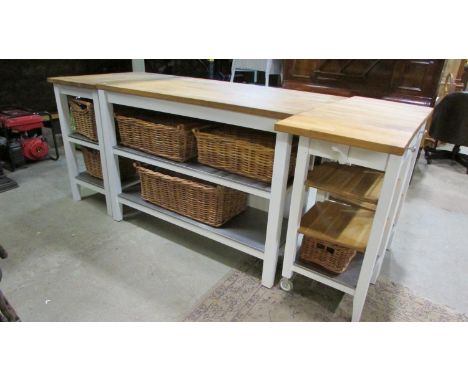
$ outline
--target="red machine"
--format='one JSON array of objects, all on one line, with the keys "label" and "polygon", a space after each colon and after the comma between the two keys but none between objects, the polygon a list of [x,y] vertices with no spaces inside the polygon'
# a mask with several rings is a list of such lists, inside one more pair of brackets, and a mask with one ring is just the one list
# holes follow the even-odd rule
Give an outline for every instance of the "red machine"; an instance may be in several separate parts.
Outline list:
[{"label": "red machine", "polygon": [[41,160],[46,158],[49,150],[47,142],[45,141],[43,137],[34,137],[32,138],[23,138],[21,142],[22,148],[22,152],[25,158],[32,160]]},{"label": "red machine", "polygon": [[[45,138],[42,134],[42,129],[44,126],[44,121],[40,113],[34,113],[18,109],[0,110],[0,141],[0,155],[9,162],[12,170],[25,163],[25,159],[33,161],[43,160],[48,157],[49,151],[49,146]],[[58,151],[56,146],[57,158],[58,160]],[[55,145],[55,134],[53,134]],[[51,121],[50,113],[49,120]]]},{"label": "red machine", "polygon": [[43,120],[41,116],[36,114],[32,114],[23,110],[15,109],[13,110],[5,110],[0,112],[0,122],[4,128],[7,128],[17,132],[26,132],[35,129],[43,127]]}]

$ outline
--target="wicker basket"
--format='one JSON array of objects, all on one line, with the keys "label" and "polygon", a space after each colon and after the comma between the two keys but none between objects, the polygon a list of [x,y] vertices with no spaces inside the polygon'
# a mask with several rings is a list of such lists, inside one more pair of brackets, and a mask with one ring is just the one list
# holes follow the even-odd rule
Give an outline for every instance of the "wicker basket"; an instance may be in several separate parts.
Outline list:
[{"label": "wicker basket", "polygon": [[[271,182],[275,149],[275,142],[276,138],[275,134],[266,132],[232,126],[225,125],[200,129],[195,129],[194,133],[197,140],[198,154],[198,161],[203,164],[265,182]],[[289,168],[289,176],[293,175],[297,150],[295,145],[292,155]]]},{"label": "wicker basket", "polygon": [[89,174],[99,179],[103,179],[101,162],[100,158],[100,154],[98,150],[90,149],[85,147],[81,147],[81,152],[82,150],[86,170]]},{"label": "wicker basket", "polygon": [[69,101],[70,110],[73,120],[74,118],[76,132],[94,141],[98,141],[96,124],[95,120],[95,116],[94,107],[92,102],[81,99],[76,99],[70,98]]},{"label": "wicker basket", "polygon": [[141,197],[147,201],[214,227],[218,227],[224,224],[230,219],[244,211],[247,206],[247,194],[239,191],[222,186],[206,182],[179,174],[174,174],[168,171],[155,170],[141,166],[137,166],[141,181]]},{"label": "wicker basket", "polygon": [[356,250],[345,247],[332,244],[331,243],[315,239],[311,237],[304,236],[301,248],[300,257],[303,261],[317,264],[330,271],[337,274],[342,273],[345,271],[356,254]]},{"label": "wicker basket", "polygon": [[182,117],[177,117],[165,114],[155,114],[151,117],[121,115],[117,114],[115,117],[121,144],[139,150],[176,161],[183,162],[196,157],[197,153],[196,142],[192,130],[197,127],[205,126],[207,124],[197,121]]},{"label": "wicker basket", "polygon": [[[103,179],[101,162],[100,158],[100,154],[98,150],[96,150],[84,147],[81,147],[81,152],[82,150],[86,170],[89,174],[99,179]],[[133,164],[132,160],[125,158],[119,157],[119,167],[121,176],[121,180],[127,180],[131,178],[136,176],[136,171]]]}]

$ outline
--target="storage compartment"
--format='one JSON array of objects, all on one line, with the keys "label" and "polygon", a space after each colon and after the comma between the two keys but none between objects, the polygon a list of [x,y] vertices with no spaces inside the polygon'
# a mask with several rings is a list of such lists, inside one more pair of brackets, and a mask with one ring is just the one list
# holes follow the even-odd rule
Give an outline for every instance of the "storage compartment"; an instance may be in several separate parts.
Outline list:
[{"label": "storage compartment", "polygon": [[345,271],[358,251],[347,247],[332,244],[328,242],[314,239],[314,238],[305,236],[302,243],[300,255],[301,261],[310,262],[319,265],[328,270],[334,273],[341,273]]},{"label": "storage compartment", "polygon": [[[96,150],[85,147],[80,147],[83,155],[86,171],[91,175],[102,180],[103,179],[101,162],[100,157],[100,152]],[[119,157],[119,167],[122,181],[128,180],[136,176],[136,171],[132,160],[125,158]]]},{"label": "storage compartment", "polygon": [[300,253],[301,260],[319,265],[331,272],[340,273],[345,271],[357,252],[365,252],[374,216],[374,212],[370,210],[343,203],[328,201],[318,202],[302,217],[299,233],[304,235]]},{"label": "storage compartment", "polygon": [[[219,125],[202,129],[195,129],[194,133],[197,140],[198,154],[198,161],[203,164],[248,177],[257,180],[270,183],[272,178],[276,138],[276,134],[239,127],[226,125]],[[296,158],[297,148],[297,144],[294,144],[291,157],[289,169],[289,176],[293,175]]]},{"label": "storage compartment", "polygon": [[160,169],[144,167],[140,165],[137,169],[140,175],[141,183],[141,195],[144,200],[193,219],[212,226],[218,227],[224,224],[232,218],[244,211],[247,207],[247,194],[239,191],[193,178],[183,175]]},{"label": "storage compartment", "polygon": [[184,162],[197,156],[197,148],[195,138],[191,129],[207,126],[206,122],[168,114],[144,111],[136,109],[132,110],[126,109],[122,109],[121,111],[117,111],[115,117],[120,144],[132,148],[151,154],[171,159],[180,162]]},{"label": "storage compartment", "polygon": [[73,124],[74,124],[76,132],[96,142],[98,141],[97,131],[95,117],[94,107],[93,103],[89,100],[73,98],[68,99]]}]

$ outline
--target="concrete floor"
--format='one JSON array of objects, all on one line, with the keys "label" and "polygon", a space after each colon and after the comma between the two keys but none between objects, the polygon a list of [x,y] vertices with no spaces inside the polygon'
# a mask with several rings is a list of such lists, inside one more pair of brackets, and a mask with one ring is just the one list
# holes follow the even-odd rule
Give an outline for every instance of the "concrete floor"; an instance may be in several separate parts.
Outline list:
[{"label": "concrete floor", "polygon": [[392,280],[409,288],[417,295],[427,298],[435,303],[446,305],[461,313],[468,314],[468,176],[464,167],[449,160],[434,161],[431,165],[427,165],[422,154],[412,180],[401,216],[390,256],[385,258],[382,272]]},{"label": "concrete floor", "polygon": [[106,215],[104,196],[94,195],[76,203],[71,200],[65,161],[61,160],[57,163],[50,160],[7,174],[21,185],[18,189],[0,194],[0,241],[11,256],[1,262],[4,275],[1,288],[24,321],[173,321],[182,320],[196,302],[228,272],[247,256],[229,248],[143,214],[134,214],[121,223],[115,222]]},{"label": "concrete floor", "polygon": [[[5,275],[1,287],[24,321],[175,321],[183,319],[197,302],[233,268],[237,268],[248,256],[227,247],[141,213],[134,213],[119,224],[107,216],[103,197],[99,195],[87,196],[82,202],[74,203],[70,195],[65,160],[57,162],[47,161],[35,164],[10,174],[20,185],[19,189],[0,194],[0,241],[11,255],[1,265]],[[417,166],[393,245],[393,252],[384,262],[383,273],[396,282],[408,287],[416,294],[468,315],[468,234],[468,178],[461,167],[447,162],[438,162],[429,166],[421,159]]]}]

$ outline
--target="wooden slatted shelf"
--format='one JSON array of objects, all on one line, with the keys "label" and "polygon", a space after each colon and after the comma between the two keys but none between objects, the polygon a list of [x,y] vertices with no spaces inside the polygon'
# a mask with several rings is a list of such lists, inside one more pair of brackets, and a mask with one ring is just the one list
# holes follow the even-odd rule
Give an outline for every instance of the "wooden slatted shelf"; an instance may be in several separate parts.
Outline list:
[{"label": "wooden slatted shelf", "polygon": [[329,201],[316,203],[302,218],[299,232],[305,235],[334,244],[351,248],[361,252],[365,251],[369,237],[374,215],[373,211],[346,204]]},{"label": "wooden slatted shelf", "polygon": [[307,186],[316,188],[320,190],[328,192],[338,199],[345,200],[362,207],[374,210],[378,201],[382,186],[384,173],[382,172],[358,166],[343,165],[333,162],[327,162],[317,166],[308,174]]}]

